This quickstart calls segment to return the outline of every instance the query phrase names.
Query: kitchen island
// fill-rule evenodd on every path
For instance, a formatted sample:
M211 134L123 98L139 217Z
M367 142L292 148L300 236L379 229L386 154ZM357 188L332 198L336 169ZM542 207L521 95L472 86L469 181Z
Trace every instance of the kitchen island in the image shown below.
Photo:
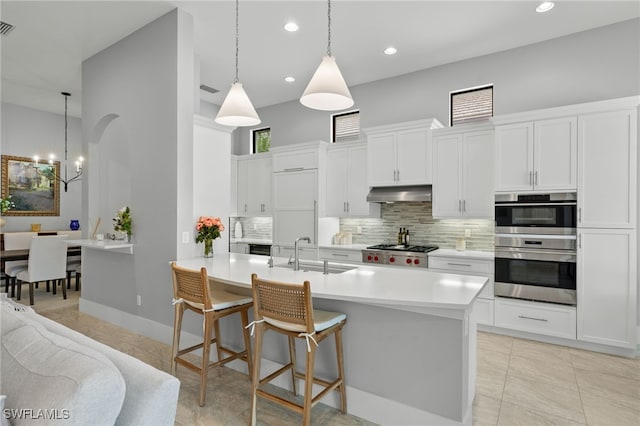
M345 265L331 265L332 269L345 271L326 275L311 270L313 265L302 261L301 271L292 271L285 258L274 258L274 268L268 268L268 257L239 254L217 254L213 259L196 258L177 261L178 266L195 269L205 266L210 277L234 287L238 292L247 292L251 287L251 274L255 273L263 279L294 283L310 280L315 308L346 313L348 317L343 336L348 405L348 412L381 424L471 424L471 413L475 384L476 328L472 315L474 301L487 282L487 278L432 272L424 269ZM263 351L263 374L287 362L286 341L267 334ZM335 374L334 345L328 341L320 347L316 360L316 375L330 378ZM223 338L242 345L238 324L223 324ZM336 407L337 399L332 396L322 401ZM299 362L303 362L304 350L298 351ZM288 388L287 380L283 378L281 385Z

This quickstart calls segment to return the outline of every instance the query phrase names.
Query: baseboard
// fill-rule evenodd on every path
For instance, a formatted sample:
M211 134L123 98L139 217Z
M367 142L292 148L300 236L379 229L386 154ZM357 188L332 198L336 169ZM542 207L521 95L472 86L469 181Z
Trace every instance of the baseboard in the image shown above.
M467 417L462 423L427 412L347 385L347 404L349 414L360 417L372 422L382 425L404 426L425 425L471 425L472 412L471 407L467 410ZM79 303L79 311L169 345L172 341L173 331L172 327L107 306L80 298ZM261 365L261 376L265 376L283 365L264 358ZM181 336L181 340L186 345L192 345L201 341L201 337L184 331ZM335 408L339 408L339 399L336 392L322 399L322 403ZM247 375L247 367L245 362L235 360L226 365L231 368ZM277 378L271 383L286 389L290 389L289 374ZM314 395L320 389L314 389ZM215 357L214 350L211 355Z

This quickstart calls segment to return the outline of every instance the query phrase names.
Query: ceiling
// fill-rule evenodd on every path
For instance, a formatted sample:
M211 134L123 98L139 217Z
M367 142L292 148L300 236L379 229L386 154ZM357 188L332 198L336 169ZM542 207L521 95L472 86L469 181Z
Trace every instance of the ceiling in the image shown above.
M640 17L640 2L636 0L620 1L557 1L554 9L544 15L535 12L538 1L396 1L332 0L332 51L349 86L403 74L439 65L534 43L626 20ZM234 78L235 31L234 26L235 2L228 0L206 1L41 1L1 1L1 20L17 27L1 40L2 62L1 101L61 114L65 109L61 91L70 91L69 115L81 116L81 62L177 6L194 16L195 49L200 61L200 82L221 91L214 95L200 91L202 99L220 105ZM295 1L241 0L240 5L240 79L256 108L298 99L326 51L327 35L327 3L322 0L299 0ZM284 32L283 25L289 20L295 21L301 29L294 33ZM399 50L394 56L383 55L383 49L392 45ZM295 83L285 83L284 76L296 77Z

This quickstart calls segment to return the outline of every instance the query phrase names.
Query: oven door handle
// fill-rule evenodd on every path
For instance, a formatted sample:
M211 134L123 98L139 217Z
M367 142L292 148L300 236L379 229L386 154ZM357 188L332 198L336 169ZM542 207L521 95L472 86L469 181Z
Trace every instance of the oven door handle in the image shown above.
M495 207L536 207L559 206L570 206L577 205L577 201L570 201L568 202L550 202L528 203L510 203L494 202Z
M553 261L567 263L576 263L576 252L571 250L531 250L515 248L495 248L495 258L532 260L547 261Z

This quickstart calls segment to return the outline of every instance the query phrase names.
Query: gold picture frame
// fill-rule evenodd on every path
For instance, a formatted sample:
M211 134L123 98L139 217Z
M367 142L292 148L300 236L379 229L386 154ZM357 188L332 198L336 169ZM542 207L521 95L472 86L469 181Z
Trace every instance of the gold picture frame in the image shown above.
M6 155L2 155L2 184L1 193L3 198L12 195L11 201L15 202L15 207L2 214L6 216L60 216L60 193L59 182L54 176L59 176L60 170L60 162L54 160L53 164L45 163L36 163L32 158Z

